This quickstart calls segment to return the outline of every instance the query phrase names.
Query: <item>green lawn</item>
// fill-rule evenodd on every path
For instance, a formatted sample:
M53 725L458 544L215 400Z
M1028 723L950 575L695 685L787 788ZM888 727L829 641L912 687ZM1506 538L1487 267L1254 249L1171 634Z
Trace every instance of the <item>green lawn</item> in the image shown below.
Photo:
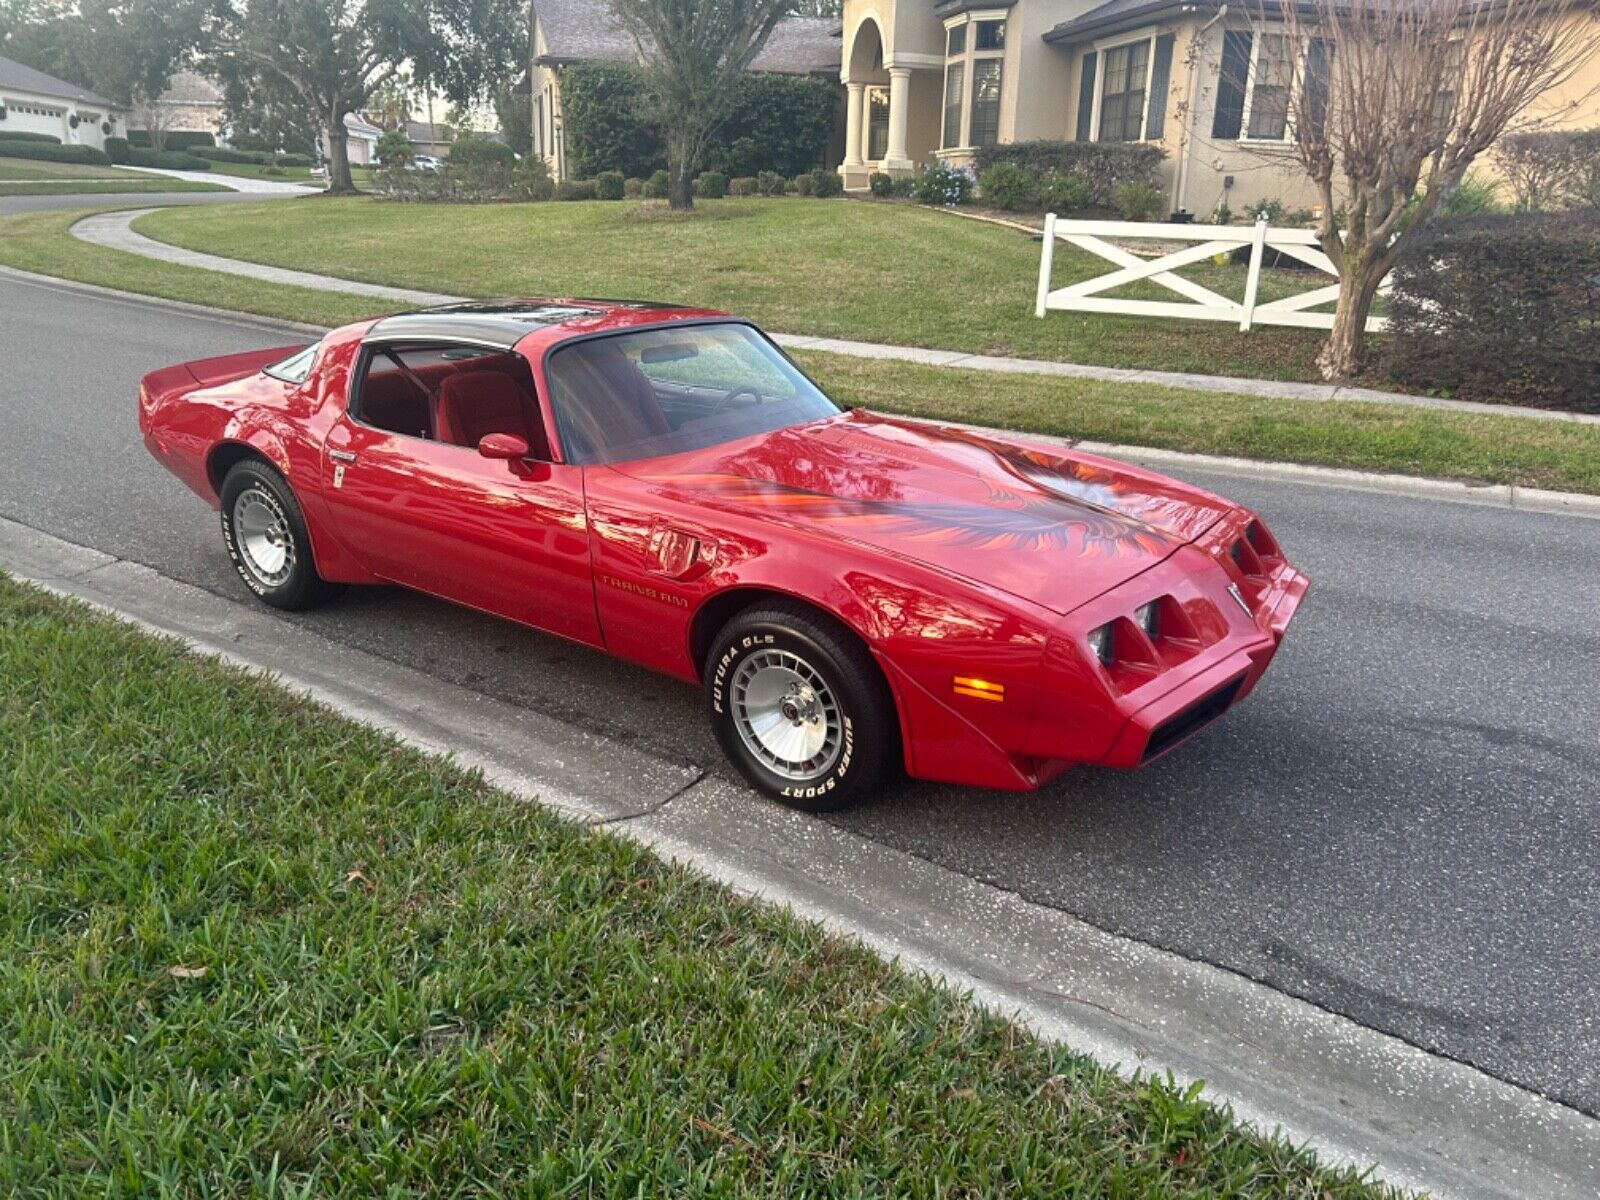
M0 1065L0 1191L14 1196L237 1195L814 1196L1184 1196L1377 1197L1384 1191L1233 1126L1225 1115L1158 1081L1129 1083L777 909L748 901L609 834L582 829L267 684L0 577Z
M137 228L151 236L191 248L355 279L469 295L590 295L635 297L722 307L786 332L1099 364L1292 379L1315 379L1314 358L1321 338L1311 331L1272 329L1242 335L1227 325L1082 314L1033 315L1039 245L1023 232L910 206L799 199L705 201L690 219L632 202L461 206L410 205L352 198L291 208L235 207L162 211L141 219ZM1100 272L1101 260L1062 244L1055 257L1057 285Z
M182 181L127 168L75 163L54 163L0 156L0 196L51 194L87 194L155 191L169 192L225 190L214 184Z
M1600 493L1600 426L1420 409L1380 403L1297 401L1200 392L1157 385L980 373L810 352L797 356L838 401L890 412L949 419L1088 439L1200 452ZM131 291L266 316L333 325L373 315L378 302L356 296L252 282L235 276L172 265L90 245L71 237L67 230L83 211L30 213L0 219L0 264ZM271 208L339 206L345 202L315 198Z
M310 167L287 167L269 171L261 164L237 163L213 161L208 169L215 173L242 178L263 179L285 182L313 183ZM354 165L351 169L354 182L360 187L371 180L371 170Z

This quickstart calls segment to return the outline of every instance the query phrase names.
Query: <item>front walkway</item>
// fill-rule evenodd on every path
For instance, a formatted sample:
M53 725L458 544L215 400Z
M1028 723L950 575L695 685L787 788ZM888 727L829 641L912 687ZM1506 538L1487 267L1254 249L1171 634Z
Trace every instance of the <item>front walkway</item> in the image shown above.
M1489 415L1600 424L1600 416L1448 399L1329 384L1261 380L1253 378L1098 366L882 344L774 332L773 339L786 348L814 350L852 357L1007 374L1023 374L1159 385L1190 390L1314 401L1359 401ZM166 244L133 231L132 222L156 208L143 208L90 215L72 226L73 236L96 245L175 264L308 289L349 293L416 306L447 304L475 298L367 283L232 259ZM192 177L199 173L167 172Z

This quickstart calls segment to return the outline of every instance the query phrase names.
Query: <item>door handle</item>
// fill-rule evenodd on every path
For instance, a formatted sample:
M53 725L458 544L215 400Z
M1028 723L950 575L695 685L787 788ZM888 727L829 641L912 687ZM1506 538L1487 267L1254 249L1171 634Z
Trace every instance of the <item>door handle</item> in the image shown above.
M352 452L334 449L330 449L329 454L330 458L340 462L349 463L355 462L357 458L356 454Z

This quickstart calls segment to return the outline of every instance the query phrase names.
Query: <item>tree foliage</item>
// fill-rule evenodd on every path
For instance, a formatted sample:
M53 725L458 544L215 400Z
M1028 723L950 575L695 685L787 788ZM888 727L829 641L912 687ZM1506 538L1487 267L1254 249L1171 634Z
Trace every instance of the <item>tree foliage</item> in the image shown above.
M90 89L127 108L152 100L164 90L169 76L184 63L202 39L207 0L83 0L67 8L39 0L0 0L0 52L15 60Z
M795 0L608 0L609 7L623 29L633 38L645 67L649 92L664 135L668 161L670 205L675 209L692 208L692 183L715 130L729 116L741 77L768 39L777 22L794 11Z

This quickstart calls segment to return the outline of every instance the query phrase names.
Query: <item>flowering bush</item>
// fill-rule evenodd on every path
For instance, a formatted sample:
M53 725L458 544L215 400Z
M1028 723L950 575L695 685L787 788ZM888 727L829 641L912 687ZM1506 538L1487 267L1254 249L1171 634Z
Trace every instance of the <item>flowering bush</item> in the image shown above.
M914 195L919 202L932 205L954 206L965 203L971 198L974 182L972 174L966 169L953 167L934 161L916 180Z

